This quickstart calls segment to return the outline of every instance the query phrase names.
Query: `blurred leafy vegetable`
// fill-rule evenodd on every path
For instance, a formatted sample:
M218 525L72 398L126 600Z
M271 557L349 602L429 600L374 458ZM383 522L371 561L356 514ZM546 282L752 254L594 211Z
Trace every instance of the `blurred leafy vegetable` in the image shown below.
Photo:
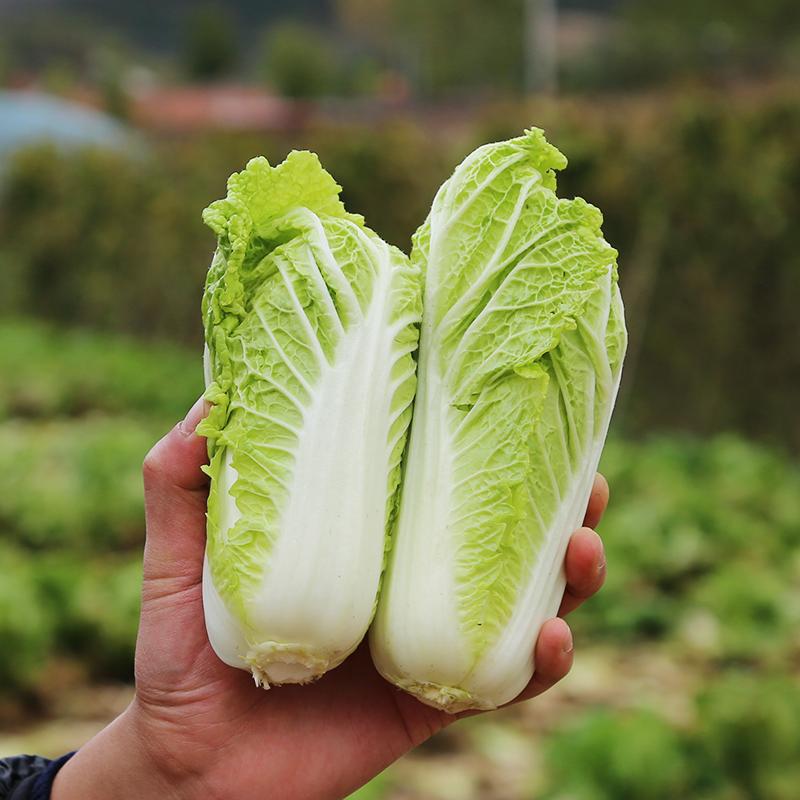
M0 421L6 417L34 418L73 417L95 413L132 415L161 422L180 419L203 390L202 365L200 353L193 357L184 350L164 343L148 346L120 337L102 336L79 330L60 330L53 326L20 319L0 320L0 364L4 376L0 389Z
M38 548L68 547L73 550L111 549L141 544L143 528L140 466L145 454L159 434L159 427L125 418L110 419L88 418L69 421L35 422L12 421L0 424L0 468L5 476L5 491L0 494L0 537Z
M608 478L614 495L604 523L609 569L607 586L575 620L577 630L591 637L662 639L684 637L709 657L763 660L777 657L787 664L800 650L797 632L800 620L800 470L796 464L773 451L729 436L707 441L676 438L655 438L642 445L613 439L607 446L602 467Z
M551 765L550 790L543 796L553 800L663 800L667 798L688 797L689 781L685 745L680 736L670 725L650 712L637 711L614 715L597 710L554 736L549 746L547 762Z
M711 683L698 699L697 708L698 725L693 737L696 766L696 796L708 796L724 800L728 798L747 800L794 800L800 782L800 684L796 677L770 677L745 673L733 673Z
M52 631L52 621L38 595L31 567L20 554L4 545L0 551L3 567L3 575L0 581L0 656L0 695L11 695L19 690L32 688L44 670L50 650Z

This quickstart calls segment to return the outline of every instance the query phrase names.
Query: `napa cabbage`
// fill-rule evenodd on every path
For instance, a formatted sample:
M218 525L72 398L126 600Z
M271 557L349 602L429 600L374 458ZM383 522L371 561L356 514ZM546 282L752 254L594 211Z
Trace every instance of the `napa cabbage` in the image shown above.
M203 589L206 624L212 647L224 662L250 671L260 684L310 681L341 662L363 638L374 612L389 530L396 511L401 462L415 389L415 362L421 307L421 268L366 227L362 217L346 211L339 198L340 188L311 152L294 152L276 168L260 157L229 179L227 197L210 205L203 218L219 237L203 295L207 395L212 410L197 432L208 438L210 487Z
M534 671L533 648L540 625L556 613L564 590L563 560L569 535L581 524L615 402L626 344L623 307L617 283L616 251L602 238L600 211L581 199L560 199L556 193L556 171L566 167L565 157L536 128L517 138L484 146L468 156L436 194L429 216L415 235L411 262L425 277L417 393L396 533L370 641L376 668L388 679L431 705L450 711L493 708L516 697Z

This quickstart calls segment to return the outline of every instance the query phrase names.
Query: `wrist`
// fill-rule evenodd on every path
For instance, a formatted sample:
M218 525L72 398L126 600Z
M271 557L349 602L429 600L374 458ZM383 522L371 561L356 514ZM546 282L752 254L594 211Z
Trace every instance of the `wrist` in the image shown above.
M52 800L147 800L180 800L189 796L182 777L165 769L161 759L156 757L157 743L147 739L134 702L127 710L80 749L61 769L55 779L51 795Z

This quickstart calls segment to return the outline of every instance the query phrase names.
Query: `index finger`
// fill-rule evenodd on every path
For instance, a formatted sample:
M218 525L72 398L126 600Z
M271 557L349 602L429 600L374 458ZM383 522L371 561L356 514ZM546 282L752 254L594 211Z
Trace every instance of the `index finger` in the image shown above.
M597 473L594 482L590 496L583 524L585 527L594 528L599 524L605 511L609 501L609 488L608 483L602 474Z

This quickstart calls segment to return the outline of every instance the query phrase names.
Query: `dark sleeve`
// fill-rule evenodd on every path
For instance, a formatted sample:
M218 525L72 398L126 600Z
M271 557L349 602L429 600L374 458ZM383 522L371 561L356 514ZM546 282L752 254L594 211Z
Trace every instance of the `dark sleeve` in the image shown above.
M0 800L49 800L53 782L58 771L69 759L75 753L69 753L54 760L47 759L40 756L24 755L16 756L0 760Z

